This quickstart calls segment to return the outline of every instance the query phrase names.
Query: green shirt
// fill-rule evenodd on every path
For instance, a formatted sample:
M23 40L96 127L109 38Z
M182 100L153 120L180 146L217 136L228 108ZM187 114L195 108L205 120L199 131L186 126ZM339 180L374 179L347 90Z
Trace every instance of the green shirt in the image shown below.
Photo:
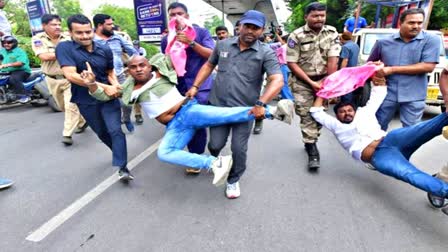
M9 51L8 51L4 48L3 47L0 51L0 55L4 56L3 57L2 64L6 64L18 62L22 62L23 64L22 66L18 67L9 67L1 69L0 71L5 72L10 72L22 70L28 73L31 73L31 69L29 65L29 60L27 55L25 51L20 48L17 47L13 49Z

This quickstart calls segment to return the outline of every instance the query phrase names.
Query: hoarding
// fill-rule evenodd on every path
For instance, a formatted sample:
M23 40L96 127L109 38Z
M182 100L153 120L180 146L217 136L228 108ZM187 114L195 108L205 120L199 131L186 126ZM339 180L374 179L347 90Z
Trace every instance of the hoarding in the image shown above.
M138 36L140 41L156 42L160 42L163 34L166 28L166 12L164 4L165 0L134 0L134 8L136 20L137 30Z

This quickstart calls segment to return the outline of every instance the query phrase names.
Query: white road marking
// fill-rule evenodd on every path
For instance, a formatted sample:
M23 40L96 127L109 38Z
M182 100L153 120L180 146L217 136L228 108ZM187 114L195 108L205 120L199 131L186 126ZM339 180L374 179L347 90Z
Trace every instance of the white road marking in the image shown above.
M37 242L41 241L48 235L69 219L84 207L105 191L112 185L119 180L117 172L115 173L108 178L74 202L55 216L41 226L36 230L26 237L26 240ZM128 163L128 169L131 170L149 156L155 151L156 151L162 139L159 139L158 141L145 150L140 154Z

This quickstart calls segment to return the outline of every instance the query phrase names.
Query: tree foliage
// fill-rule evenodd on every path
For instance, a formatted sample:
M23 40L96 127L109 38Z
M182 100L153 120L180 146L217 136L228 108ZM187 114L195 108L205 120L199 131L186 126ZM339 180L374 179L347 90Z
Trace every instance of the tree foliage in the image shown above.
M76 14L82 13L82 11L80 5L79 0L52 0L53 6L52 13L55 13L61 17L63 22L62 21L62 26L67 29L66 21L69 16Z
M26 4L27 0L19 0L15 1L8 1L5 6L4 10L6 13L8 19L12 26L12 33L15 35L27 36L30 37L31 35L31 31L29 22L25 6L26 6Z
M430 18L428 29L433 30L438 30L443 28L447 29L448 27L448 14L447 16L448 10L448 1L435 0L434 4Z
M211 33L209 34L215 34L215 28L219 26L223 25L222 19L220 18L216 15L213 16L205 21L204 23L204 27Z

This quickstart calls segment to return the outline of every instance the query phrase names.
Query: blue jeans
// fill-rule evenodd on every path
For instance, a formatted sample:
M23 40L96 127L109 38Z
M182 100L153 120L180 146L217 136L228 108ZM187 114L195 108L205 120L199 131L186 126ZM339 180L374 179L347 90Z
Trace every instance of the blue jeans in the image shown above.
M376 149L372 157L372 165L380 172L384 174L406 182L422 190L441 197L448 197L448 183L423 172L418 169L412 164L409 161L410 156L421 146L433 138L441 134L442 128L448 124L448 113L443 113L432 119L411 126L392 130L381 142Z
M285 99L294 100L294 96L292 94L290 89L289 88L288 83L289 69L286 64L282 64L281 67L282 75L283 73L284 84L280 92L282 99Z
M208 169L211 163L216 157L191 153L183 150L191 140L195 134L196 130L219 125L245 122L256 119L253 115L248 113L252 107L218 107L198 104L196 100L191 100L179 110L171 121L167 124L166 131L158 150L158 157L161 161L184 166L201 169ZM266 118L271 117L266 109Z

